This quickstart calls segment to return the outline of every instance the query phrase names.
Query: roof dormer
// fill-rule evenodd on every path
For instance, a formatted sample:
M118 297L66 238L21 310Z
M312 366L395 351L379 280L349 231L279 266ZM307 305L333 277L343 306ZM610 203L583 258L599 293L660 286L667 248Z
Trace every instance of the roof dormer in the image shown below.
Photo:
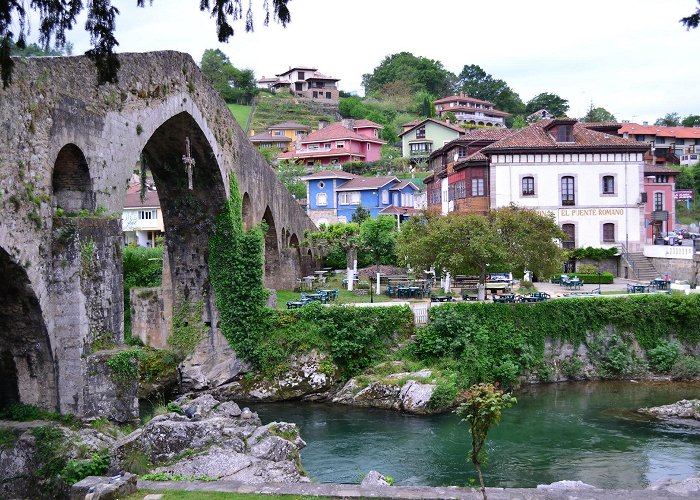
M577 121L574 119L562 118L564 119L554 119L545 127L545 131L558 143L575 143L573 131L574 125Z

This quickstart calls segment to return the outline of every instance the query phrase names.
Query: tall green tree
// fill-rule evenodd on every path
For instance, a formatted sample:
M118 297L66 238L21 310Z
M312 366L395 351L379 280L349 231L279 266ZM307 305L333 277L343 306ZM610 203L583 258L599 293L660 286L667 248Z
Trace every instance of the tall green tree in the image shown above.
M306 183L300 180L300 178L307 174L304 166L298 162L286 160L281 160L275 169L279 180L296 199L306 199Z
M338 246L345 253L346 259L348 289L352 289L353 277L350 273L354 266L354 262L357 258L357 254L363 243L360 234L360 224L353 222L348 223L340 223L322 224L317 231L307 233L306 236L305 244L317 249L323 254L330 249Z
M472 385L463 396L467 400L454 411L468 424L472 442L469 457L477 470L483 499L487 500L486 492L481 467L486 461L487 455L485 446L488 434L491 427L500 423L503 410L517 403L517 399L489 383Z
M616 122L617 120L615 116L604 108L602 107L594 107L592 102L585 116L580 119L584 122L590 123L601 122Z
M687 116L682 120L681 125L685 127L692 127L698 125L700 125L700 115L694 114L692 114Z
M239 70L232 64L227 56L219 49L206 49L203 54L200 64L200 68L217 92L223 97L225 101L231 103L236 102L242 104L249 104L258 92L253 71L249 69Z
M403 82L414 92L425 91L434 96L445 96L451 93L455 76L443 67L442 62L414 55L407 51L387 56L373 72L363 75L362 82L366 95L380 93L382 88L389 82Z
M32 0L28 3L24 0L2 0L0 4L0 71L4 88L9 85L14 64L10 56L10 47L13 42L22 50L26 45L26 37L31 23L27 22L32 13L39 14L39 43L46 49L54 43L59 48L66 45L66 32L73 28L84 6L88 9L85 28L91 35L92 48L85 53L96 62L100 82L115 82L120 63L113 50L119 45L114 33L119 10L111 4L111 0ZM241 0L200 0L198 4L201 11L208 12L215 18L216 28L219 42L227 42L234 33L232 23L243 22L247 33L254 30L252 2L248 4L248 9L244 12ZM274 20L286 27L291 18L287 5L289 0L272 0L272 9L269 2L263 2L263 25L268 26L271 12ZM146 5L146 0L136 0L137 6L142 7Z
M377 273L383 257L390 256L395 253L396 237L397 233L396 220L393 216L378 216L380 217L367 219L360 225L360 237L364 251L370 253L377 267Z
M569 109L569 105L567 100L555 94L546 92L539 94L527 102L526 111L529 113L533 113L539 110L544 109L550 112L556 117L565 117Z
M686 28L688 30L696 28L700 25L700 7L697 7L695 12L688 16L681 19L680 21ZM700 0L698 0L699 5L700 4Z
M678 113L672 112L673 113L668 113L663 117L660 118L655 121L656 126L681 126L681 119Z
M470 96L475 98L492 102L497 109L511 113L513 115L523 114L525 111L525 105L519 95L511 89L505 81L500 79L496 79L491 75L485 72L480 66L472 64L473 65L465 65L457 78L456 86L456 90Z

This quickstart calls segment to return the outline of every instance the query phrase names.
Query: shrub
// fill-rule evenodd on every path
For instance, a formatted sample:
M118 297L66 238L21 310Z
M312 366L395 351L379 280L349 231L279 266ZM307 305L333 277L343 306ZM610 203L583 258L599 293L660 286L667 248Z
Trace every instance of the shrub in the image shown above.
M692 356L684 355L680 355L670 370L671 374L674 379L691 379L700 376L700 359Z
M577 264L576 269L577 267L577 274L591 274L589 275L597 274L598 270L598 269L595 265L591 264Z
M94 454L91 458L86 460L72 459L67 462L60 474L61 478L70 486L89 476L102 476L107 472L110 462L109 453L106 449Z
M675 343L664 340L661 340L656 347L647 351L650 364L653 370L660 373L666 373L670 371L680 354L680 347Z

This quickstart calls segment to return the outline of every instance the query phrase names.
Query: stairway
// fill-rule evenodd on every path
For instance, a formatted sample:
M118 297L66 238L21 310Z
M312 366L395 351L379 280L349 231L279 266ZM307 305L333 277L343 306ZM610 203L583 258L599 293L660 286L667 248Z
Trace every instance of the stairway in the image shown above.
M641 281L647 281L659 277L660 273L656 270L649 259L643 255L640 251L639 253L631 253L627 254L628 260L637 276L630 276L631 279L635 278Z

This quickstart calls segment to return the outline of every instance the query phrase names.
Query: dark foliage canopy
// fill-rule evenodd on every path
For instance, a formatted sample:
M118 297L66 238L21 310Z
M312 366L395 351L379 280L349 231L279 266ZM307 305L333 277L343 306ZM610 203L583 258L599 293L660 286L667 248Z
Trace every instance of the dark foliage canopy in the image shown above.
M111 0L0 0L0 74L5 88L10 84L14 64L11 58L11 47L14 43L20 50L26 46L27 20L30 12L36 12L39 16L39 43L48 49L53 40L58 48L63 47L66 42L66 32L73 28L80 13L85 6L89 10L85 28L90 33L92 48L85 53L96 62L98 73L98 79L100 83L116 81L119 62L113 50L119 45L114 35L115 23L119 10L111 4ZM246 32L254 31L253 21L252 2L249 2L247 10L244 15L242 0L199 0L199 10L209 12L215 18L217 35L220 42L227 42L234 32L231 22L244 20ZM275 20L284 26L290 21L290 13L287 6L288 0L272 0L272 14ZM263 24L268 26L270 18L270 0L263 0L263 9L265 13ZM144 7L147 0L136 0L137 6ZM19 29L16 34L13 30L16 25Z

